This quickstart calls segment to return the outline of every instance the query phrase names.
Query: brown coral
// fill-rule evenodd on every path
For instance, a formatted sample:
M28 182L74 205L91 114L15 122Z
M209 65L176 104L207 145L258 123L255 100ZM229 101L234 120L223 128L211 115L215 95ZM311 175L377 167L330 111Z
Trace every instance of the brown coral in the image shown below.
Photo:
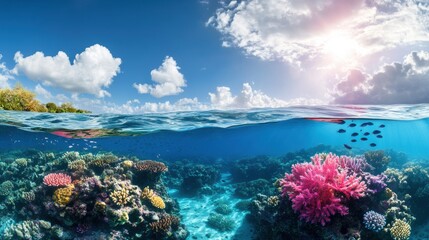
M175 228L176 228L179 226L180 222L179 218L174 216L169 216L171 215L168 216L163 218L156 222L153 222L149 224L151 228L154 232L161 233L165 233L169 231L170 229L170 227Z
M154 207L161 209L164 209L165 207L165 203L161 197L156 194L153 190L149 189L149 187L145 187L143 190L141 197L144 199L148 199Z
M123 188L115 190L110 194L110 197L115 204L119 206L123 206L127 204L130 200L131 198L127 189L126 188Z
M137 171L155 173L160 173L168 171L168 169L166 165L164 163L150 160L145 160L143 161L135 162L134 167Z
M35 193L32 191L28 191L30 192L23 192L21 196L25 201L30 202L34 201L35 199Z

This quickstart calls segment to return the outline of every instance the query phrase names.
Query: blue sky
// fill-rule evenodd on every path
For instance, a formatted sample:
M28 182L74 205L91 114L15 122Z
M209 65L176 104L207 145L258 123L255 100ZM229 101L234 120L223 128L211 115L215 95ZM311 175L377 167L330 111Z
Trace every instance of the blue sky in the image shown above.
M80 107L99 112L114 112L135 113L153 111L162 111L264 107L281 107L289 105L343 103L371 104L418 103L429 101L429 55L428 4L422 1L381 0L365 1L361 0L341 1L282 0L202 1L198 0L180 1L171 0L149 1L51 1L5 1L0 10L0 19L3 23L0 41L0 87L11 87L17 82L36 92L40 101L71 102Z

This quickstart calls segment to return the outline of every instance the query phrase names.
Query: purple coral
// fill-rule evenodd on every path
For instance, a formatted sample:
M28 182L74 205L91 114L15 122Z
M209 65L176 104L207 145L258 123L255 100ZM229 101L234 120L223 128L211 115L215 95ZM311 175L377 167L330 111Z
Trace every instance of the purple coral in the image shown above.
M384 215L377 213L373 211L369 211L365 213L363 218L363 222L366 228L375 232L377 232L383 229L386 224L386 220Z

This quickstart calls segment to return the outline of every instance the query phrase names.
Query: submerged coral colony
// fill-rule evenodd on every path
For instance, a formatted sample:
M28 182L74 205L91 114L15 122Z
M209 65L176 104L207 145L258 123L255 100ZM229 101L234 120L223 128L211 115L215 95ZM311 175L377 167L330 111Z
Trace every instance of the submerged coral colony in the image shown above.
M37 151L16 152L0 155L0 211L2 218L1 239L184 239L203 239L189 232L181 218L178 203L169 196L166 187L179 189L183 197L195 198L226 193L221 184L221 170L231 173L235 197L242 200L233 205L225 200L214 201L212 209L200 223L223 234L237 229L237 222L231 216L233 212L246 211L248 217L244 219L254 226L250 237L257 239L382 239L405 240L410 238L413 229L426 224L429 219L429 210L425 205L429 195L429 177L428 168L404 160L405 156L394 152L372 151L354 157L346 156L326 146L319 146L314 148L284 155L275 159L263 156L226 163L206 164L189 160L169 163L121 157L109 153L81 154L77 152L45 153ZM210 234L205 234L204 239L210 239Z

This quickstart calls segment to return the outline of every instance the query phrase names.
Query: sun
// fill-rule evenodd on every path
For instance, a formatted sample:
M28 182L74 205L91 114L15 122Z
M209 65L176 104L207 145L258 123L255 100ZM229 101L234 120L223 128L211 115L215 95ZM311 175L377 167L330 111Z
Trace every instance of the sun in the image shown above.
M357 56L359 52L359 46L357 42L351 37L346 34L339 32L334 32L329 35L326 39L324 45L324 53L331 57L336 61L343 61Z

